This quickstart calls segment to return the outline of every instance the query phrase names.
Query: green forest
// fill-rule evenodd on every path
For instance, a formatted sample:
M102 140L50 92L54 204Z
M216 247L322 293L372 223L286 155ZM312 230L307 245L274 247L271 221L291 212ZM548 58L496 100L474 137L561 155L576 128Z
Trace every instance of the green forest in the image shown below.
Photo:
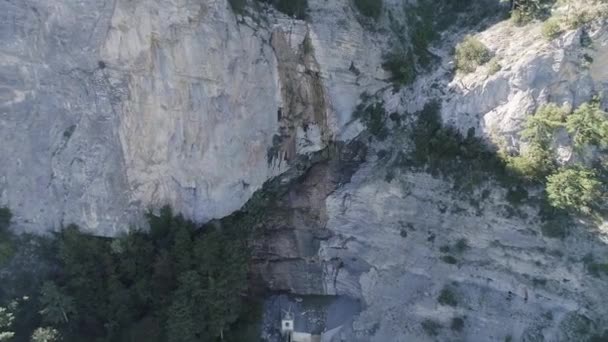
M113 239L93 236L82 233L77 226L71 225L43 241L45 261L51 265L50 270L40 279L35 280L38 291L22 298L10 298L0 305L0 341L173 341L177 342L212 341L241 341L247 339L239 334L246 333L252 305L247 303L248 285L247 277L249 254L247 243L247 230L237 224L211 224L200 227L178 215L174 215L169 207L164 207L158 215L148 214L149 231L133 230L122 236ZM20 245L6 233L11 212L4 208L1 229L3 249L10 253Z

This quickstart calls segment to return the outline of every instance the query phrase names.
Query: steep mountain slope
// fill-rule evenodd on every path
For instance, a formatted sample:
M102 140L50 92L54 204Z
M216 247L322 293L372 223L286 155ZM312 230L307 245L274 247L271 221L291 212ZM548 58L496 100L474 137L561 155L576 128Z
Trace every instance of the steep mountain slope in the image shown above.
M130 223L139 223L143 210L169 204L189 217L199 220L221 217L237 209L269 178L285 170L287 162L298 153L308 153L324 147L328 140L342 134L359 91L352 77L338 76L351 64L343 60L364 53L379 56L380 52L369 53L365 32L358 25L340 34L357 34L343 40L334 36L335 31L317 32L308 24L272 14L256 14L256 18L235 16L227 1L165 0L136 2L120 0L73 2L27 1L3 2L1 71L2 79L1 155L3 162L0 168L0 203L12 208L17 226L30 231L48 230L73 222L94 233L108 235L127 229ZM316 47L315 54L305 49L305 43ZM332 23L319 23L320 31Z
M604 333L608 315L607 283L608 241L605 221L576 216L558 238L549 236L539 214L542 189L517 184L505 186L489 171L473 175L475 185L459 183L475 165L453 170L412 165L417 122L427 108L435 108L443 123L467 136L516 154L525 143L520 134L527 118L546 102L575 108L599 94L602 110L608 106L608 23L599 16L546 40L540 21L519 27L504 19L505 4L488 0L456 10L455 3L441 2L424 10L414 1L386 0L377 17L362 15L351 0L309 0L307 19L293 19L263 2L251 1L241 9L225 0L162 0L48 1L29 0L1 2L0 89L0 159L0 205L12 208L16 230L43 232L74 222L92 234L111 236L141 224L144 211L166 204L199 222L228 215L265 192L274 195L254 229L252 279L263 289L302 297L305 305L311 296L355 298L362 310L332 327L332 341L585 341ZM454 71L454 46L470 33L486 46L492 61L467 74ZM556 140L560 164L577 162L573 144L566 135ZM276 336L275 311L267 309L268 336ZM399 58L392 73L382 68L389 51ZM593 1L579 1L595 13L600 11Z

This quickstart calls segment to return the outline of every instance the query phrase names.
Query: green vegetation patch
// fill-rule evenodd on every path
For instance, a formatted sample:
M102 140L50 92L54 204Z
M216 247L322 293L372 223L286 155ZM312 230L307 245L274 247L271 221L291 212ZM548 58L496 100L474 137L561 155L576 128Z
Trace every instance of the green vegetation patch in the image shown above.
M1 207L0 210L0 231L6 231L9 227L11 222L12 216L10 209L5 207Z
M387 54L385 54L383 58L382 67L391 74L390 81L394 84L396 89L402 86L410 85L416 78L416 60L414 59L414 55L410 50L406 50L399 48L397 48Z
M411 84L415 79L417 74L429 69L438 58L429 50L430 45L441 37L440 33L456 23L458 19L469 20L473 23L478 23L481 18L487 15L497 13L489 6L474 6L474 1L468 0L421 0L404 6L403 15L407 16L408 27L403 27L392 12L388 10L388 17L391 29L397 37L396 41L392 44L393 48L384 55L383 68L392 74L391 80L396 89ZM365 2L373 3L373 0L366 0ZM407 37L402 33L407 32Z
M442 328L442 325L437 321L430 319L426 319L421 322L421 326L425 333L430 336L437 336Z
M522 148L519 155L513 156L503 156L510 171L528 181L545 185L548 202L555 208L580 213L590 214L595 208L601 207L605 192L601 177L605 171L601 166L592 168L576 165L558 167L555 161L555 152L552 147L558 130L564 130L568 132L575 146L581 149L586 146L597 146L601 148L608 146L608 114L600 108L599 101L595 99L578 107L572 114L568 115L568 109L554 104L549 104L541 106L534 115L528 117L521 133L522 137L526 143ZM564 232L559 225L552 224L543 227L543 234L552 237L562 237Z
M543 23L542 28L542 35L548 40L552 40L560 36L563 31L560 24L559 20L555 18L550 18Z
M473 36L466 36L461 43L459 43L456 47L455 57L456 69L465 73L469 73L475 71L477 67L490 61L491 57L491 54L489 50L483 43Z
M455 307L458 305L458 301L457 297L455 293L452 289L448 287L444 287L441 291L438 298L438 303L442 305Z
M40 327L35 330L34 331L31 338L31 342L49 342L60 341L60 335L57 329L56 329L49 327Z
M488 75L493 75L500 71L502 69L502 65L500 64L496 58L492 58L488 63L488 72L487 70Z
M276 8L279 11L287 15L298 19L303 20L307 18L308 4L307 0L257 0L257 1L270 4Z
M0 208L0 266L4 265L12 258L15 253L15 247L14 238L8 229L12 218L12 212L7 208Z
M451 322L450 328L454 331L459 332L463 330L465 322L463 317L454 317Z
M598 159L588 167L578 165L562 166L557 165L554 148L555 136L559 130L569 133L572 139L581 149L586 146L597 146L599 155L603 153L604 146L608 146L608 114L600 108L598 99L582 105L569 115L568 108L548 104L540 107L535 114L528 117L521 133L524 142L517 155L495 150L480 139L476 137L472 128L464 135L455 128L443 125L440 116L440 103L429 101L417 115L417 120L410 129L414 147L410 154L395 159L394 165L418 168L435 176L440 176L453 180L455 192L473 195L480 184L492 179L507 189L506 200L510 203L509 210L525 203L538 203L543 220L542 232L545 237L564 238L568 232L568 226L572 224L569 213L597 214L605 205L608 172ZM545 191L530 197L529 186L541 188ZM449 245L443 253L455 252ZM443 256L449 264L451 256Z
M355 6L360 13L366 16L374 19L378 19L378 18L382 12L383 4L383 0L353 0Z
M600 108L599 98L583 104L575 110L572 114L568 116L565 125L568 132L571 135L576 147L582 147L586 145L595 145L601 147L608 147L608 114Z
M586 316L575 312L571 312L566 314L564 318L560 322L558 326L562 340L567 341L592 341L596 338L599 331L597 323L593 321Z
M490 149L485 142L475 136L473 128L469 130L467 135L463 136L458 130L453 127L443 125L440 116L440 104L436 102L428 102L418 114L418 118L412 130L414 147L410 162L413 166L422 168L434 175L440 175L454 179L455 190L470 192L478 185L492 177L506 185L517 184L508 174L504 160L499 157L496 152Z
M587 265L587 268L589 272L589 273L596 277L600 277L601 275L608 276L608 263L591 263Z
M608 276L608 262L604 263L595 261L593 255L589 252L582 260L588 273L593 276L598 278L602 276Z
M513 8L512 6L511 20L517 25L524 25L536 19L546 19L550 15L551 9L556 0L513 0L512 2Z
M468 244L467 239L463 238L461 238L456 242L454 246L454 250L459 253L462 253L470 249L470 246Z
M440 259L444 262L448 264L453 264L453 265L458 263L457 259L450 255L444 255L446 256L441 256Z
M596 16L592 14L585 10L579 10L568 16L568 18L567 22L568 28L573 30L585 25L590 22L596 18Z
M356 108L353 114L353 119L359 119L364 124L368 131L379 139L384 140L388 135L388 129L386 125L387 114L384 108L384 104L381 100L375 99L365 93L361 95L361 103Z
M238 14L242 14L241 15L245 13L245 9L247 5L247 0L228 0L229 3L234 13Z
M532 143L524 147L523 147L519 155L507 158L507 167L513 172L530 182L541 182L557 168L552 152L548 148L536 143Z
M573 210L584 213L590 213L592 208L598 205L603 193L601 190L602 184L597 178L596 173L592 170L580 168L568 168L562 169L547 177L547 181L546 190L550 204L556 208Z
M444 245L439 248L440 252L444 253L448 253L452 252L456 253L461 254L470 249L470 247L466 238L460 238L453 246L445 245Z
M566 226L557 222L553 220L542 222L541 227L541 233L545 236L551 238L556 238L561 239L565 238L568 234L568 230Z
M253 326L250 316L260 313L251 311L247 299L249 284L247 276L250 253L247 243L250 229L238 215L225 219L220 223L199 227L179 215L174 216L170 208L164 207L158 215L148 214L150 232L132 231L115 239L85 235L75 225L70 225L48 240L51 247L48 257L53 263L53 270L42 280L39 293L32 293L27 308L20 310L22 316L17 321L20 328L15 330L18 340L30 340L30 336L37 336L38 340L47 341L46 337L60 334L65 341L151 341L190 342L223 340L228 341L249 340ZM246 329L250 335L243 334Z

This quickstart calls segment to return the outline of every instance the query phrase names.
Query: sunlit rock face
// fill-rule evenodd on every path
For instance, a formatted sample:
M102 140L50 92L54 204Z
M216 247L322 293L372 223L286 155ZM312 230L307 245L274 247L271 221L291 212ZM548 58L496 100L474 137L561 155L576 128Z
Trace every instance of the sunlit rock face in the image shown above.
M370 49L369 36L340 2L311 1L312 22L293 20L266 7L252 16L235 16L227 1L176 0L28 1L1 3L0 92L0 133L3 139L0 149L0 205L11 207L16 226L28 231L43 231L74 223L93 233L109 236L141 223L142 212L167 204L197 222L223 216L239 208L266 180L286 170L294 157L323 149L330 140L354 137L363 127L350 121L350 114L362 89L381 84L371 76L356 76L348 69L355 59L359 69L382 73L378 66L380 49ZM335 30L335 20L354 21Z
M575 108L593 97L606 91L608 83L608 75L605 70L605 56L608 52L608 28L604 25L595 25L586 29L571 30L555 39L549 40L541 37L540 26L519 28L512 25L508 22L502 22L479 34L479 38L484 42L493 53L495 62L500 66L500 70L493 72L490 64L478 68L476 72L466 75L458 75L449 86L454 95L449 95L443 109L444 119L465 131L472 126L481 135L507 138L504 142L511 146L517 145L519 138L518 134L526 117L541 105L550 102Z

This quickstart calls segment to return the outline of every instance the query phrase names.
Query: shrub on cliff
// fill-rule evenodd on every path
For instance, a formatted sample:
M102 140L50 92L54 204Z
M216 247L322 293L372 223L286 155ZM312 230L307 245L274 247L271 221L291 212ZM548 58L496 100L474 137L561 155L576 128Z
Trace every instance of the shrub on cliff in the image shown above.
M247 6L247 1L245 0L228 0L229 3L234 13L239 14L243 14L245 10L246 4Z
M361 121L369 131L372 134L382 141L388 136L388 130L385 124L386 117L386 113L383 102L377 101L370 103L366 102L369 100L362 96L362 103L357 106L353 114L353 118L361 120Z
M507 167L513 172L527 180L532 181L544 181L545 177L555 170L556 166L554 161L554 157L550 150L537 143L534 143L522 149L524 150L517 156L507 158Z
M556 0L511 0L512 8L511 20L517 25L524 25L530 22L535 19L539 19L546 18L550 13L550 9L553 4Z
M398 89L398 87L411 84L416 79L416 62L412 53L410 50L395 49L383 57L382 67L391 74L390 80Z
M562 32L562 29L558 19L552 18L550 18L543 23L542 30L542 34L546 39L551 40L555 39L555 38L559 37Z
M541 106L532 116L528 116L521 134L523 138L532 144L538 144L544 147L548 145L552 142L555 132L558 128L563 127L568 110L564 107L560 107L552 103Z
M466 36L461 43L456 46L456 69L466 73L474 72L477 67L486 63L491 59L491 54L488 48L480 41L476 38L471 36Z
M1 207L3 208L0 208L0 232L7 231L5 230L9 228L10 222L12 218L12 215L11 210L5 207Z
M354 0L354 4L360 13L366 16L371 18L376 19L380 16L382 10L383 4L383 0Z
M308 4L307 0L259 0L257 1L268 3L275 7L277 10L290 16L301 20L306 19L307 16Z
M458 305L458 301L456 296L453 290L452 290L448 287L444 287L441 291L438 298L438 303L442 305L455 307Z
M566 123L566 127L574 142L575 146L580 147L587 145L594 145L603 147L608 146L608 113L600 109L599 101L595 100L588 103L583 104L567 117Z

